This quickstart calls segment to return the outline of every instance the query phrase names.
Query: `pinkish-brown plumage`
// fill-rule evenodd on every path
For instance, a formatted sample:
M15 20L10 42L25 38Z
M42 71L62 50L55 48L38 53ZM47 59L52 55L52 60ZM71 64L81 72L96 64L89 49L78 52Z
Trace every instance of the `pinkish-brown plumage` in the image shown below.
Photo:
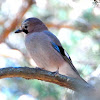
M30 19L26 19L22 24L19 30L16 31L16 33L23 32L27 34L25 40L25 44L28 51L33 60L36 62L37 66L46 70L51 71L53 72L58 70L60 74L66 75L72 77L81 79L81 78L77 71L72 63L72 62L68 54L66 53L65 55L65 51L62 46L60 42L55 35L50 32L44 24L43 22L36 18L28 18Z

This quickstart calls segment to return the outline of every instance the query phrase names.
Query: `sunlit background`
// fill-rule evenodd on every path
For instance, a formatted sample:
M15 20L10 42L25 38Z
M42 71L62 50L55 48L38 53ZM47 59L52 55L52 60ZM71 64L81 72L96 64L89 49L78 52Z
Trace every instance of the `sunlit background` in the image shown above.
M0 0L0 68L9 67L36 67L36 65L34 61L30 58L27 52L25 47L24 40L25 35L23 33L21 34L15 34L14 31L20 26L21 22L27 18L32 17L36 17L40 19L46 24L50 31L56 35L59 39L66 50L70 56L75 66L79 72L81 76L85 79L95 76L100 77L99 72L100 74L100 6L93 3L93 0L35 0L37 1L29 0ZM0 99L3 100L72 100L72 97L73 91L70 90L59 86L58 85L42 81L36 80L27 80L20 78L8 78L6 79L1 79L0 82ZM95 80L91 82L95 84Z

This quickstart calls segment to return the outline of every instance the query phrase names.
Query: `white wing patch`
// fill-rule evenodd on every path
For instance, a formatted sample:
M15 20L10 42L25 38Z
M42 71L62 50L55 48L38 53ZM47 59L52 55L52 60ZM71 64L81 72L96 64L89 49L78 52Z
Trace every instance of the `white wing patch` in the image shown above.
M64 50L65 55L70 59L70 57L66 51Z

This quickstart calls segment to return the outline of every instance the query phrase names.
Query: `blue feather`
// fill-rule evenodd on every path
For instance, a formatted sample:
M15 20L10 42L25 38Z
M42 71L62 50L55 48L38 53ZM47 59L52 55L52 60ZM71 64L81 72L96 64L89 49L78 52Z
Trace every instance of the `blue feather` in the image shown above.
M53 42L52 41L52 45L55 50L60 53L60 50L58 46Z

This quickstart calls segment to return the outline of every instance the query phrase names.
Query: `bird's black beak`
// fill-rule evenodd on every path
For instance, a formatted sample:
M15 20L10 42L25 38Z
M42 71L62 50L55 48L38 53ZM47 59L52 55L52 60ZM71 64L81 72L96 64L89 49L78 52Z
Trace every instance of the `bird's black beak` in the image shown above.
M17 33L23 32L23 30L19 29L14 32Z

